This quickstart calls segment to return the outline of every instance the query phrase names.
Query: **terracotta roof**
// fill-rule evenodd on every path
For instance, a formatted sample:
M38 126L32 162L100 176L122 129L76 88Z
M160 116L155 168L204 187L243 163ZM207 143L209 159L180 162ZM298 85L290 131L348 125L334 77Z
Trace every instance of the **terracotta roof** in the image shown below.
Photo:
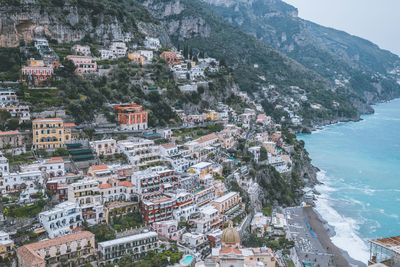
M41 249L59 245L66 244L64 243L80 240L86 238L90 238L94 237L94 234L88 231L84 231L82 232L76 233L57 238L25 245L17 249L17 253L20 257L24 259L24 261L32 265L38 264L45 261L39 255L38 257L37 251Z
M133 187L134 186L131 182L127 181L120 181L122 182L118 182L118 186L120 186Z
M196 140L197 143L203 143L211 140L216 139L218 138L216 134L217 133L213 133L203 136Z
M68 127L71 128L76 127L75 123L64 123L64 127Z
M99 184L99 189L103 189L110 188L113 186L109 184L101 184L100 186Z
M166 143L168 144L163 144L162 147L166 149L172 148L176 146L174 143Z
M27 247L26 246L22 246L17 249L17 255L21 258L27 263L31 264L32 265L37 265L45 262L45 260L36 254L35 251L33 251Z
M13 135L20 134L20 132L18 131L0 131L0 136L3 135L1 136L8 135Z
M62 157L51 157L50 159L46 161L46 164L49 164L60 163L64 162Z
M33 121L33 122L44 121L62 121L62 119L60 118L39 118L34 120Z
M95 170L102 170L107 169L107 166L103 164L104 165L95 165L90 167L90 169L94 171Z
M238 254L242 254L242 251L236 248L226 247L225 247L220 250L220 254L228 254L234 252L232 253Z

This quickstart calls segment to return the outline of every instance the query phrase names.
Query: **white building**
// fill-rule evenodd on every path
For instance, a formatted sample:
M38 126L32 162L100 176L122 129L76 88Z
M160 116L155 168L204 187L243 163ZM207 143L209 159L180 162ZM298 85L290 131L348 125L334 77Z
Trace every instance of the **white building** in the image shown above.
M90 46L81 45L77 44L76 44L72 47L72 51L74 51L76 55L90 56L91 54Z
M149 50L140 50L138 51L141 56L144 57L144 64L148 64L152 62L153 58L153 51Z
M118 153L118 149L117 145L116 140L112 139L104 139L106 140L102 140L94 141L90 142L90 145L97 155L112 155L116 153Z
M65 165L64 161L62 157L53 157L49 159L45 159L41 164L40 169L45 171L50 178L58 176L59 177L64 176L65 174Z
M261 148L260 146L253 146L255 147L250 147L248 150L249 152L253 154L254 160L256 162L258 162L259 161Z
M101 60L114 59L116 58L112 50L105 49L101 49L100 51L99 49L100 56L101 54L100 58Z
M125 43L121 41L115 41L111 43L110 49L113 53L113 54L116 58L125 57L128 49Z
M202 207L199 212L200 216L195 220L194 221L196 225L196 230L194 230L198 233L202 233L204 234L212 230L216 229L222 224L222 220L217 209L210 205L209 205Z
M190 218L199 214L199 209L197 205L195 203L194 205L190 205L182 207L179 207L173 211L173 218L179 222L184 222L189 220Z
M144 45L147 49L158 50L161 48L161 44L159 39L158 38L146 37L145 42L144 40Z
M15 91L13 90L6 89L0 88L0 106L3 107L14 105L18 103L18 99Z
M161 161L160 146L155 145L154 141L146 139L140 138L136 138L129 140L123 140L118 142L118 146L119 150L127 156L129 161L134 167L138 167L145 166L150 163L155 163Z
M99 188L99 184L97 181L84 179L68 186L68 201L70 202L77 203L81 209L83 218L90 224L97 224L102 222L105 220L103 203Z
M121 257L127 253L132 253L134 259L137 259L146 254L150 250L154 250L156 254L159 249L158 240L158 236L156 232L145 232L147 233L142 233L128 236L103 242L98 243L98 250L100 254L100 261L106 264L111 264L116 263Z
M188 245L191 249L193 249L197 250L204 247L204 246L208 244L208 240L206 236L206 235L199 233L184 233L182 236L182 242L183 242Z
M80 208L77 203L69 202L63 202L63 203L56 205L53 209L39 213L39 220L42 225L47 232L50 238L60 237L66 235L73 233L73 230L78 227L82 226L82 213Z

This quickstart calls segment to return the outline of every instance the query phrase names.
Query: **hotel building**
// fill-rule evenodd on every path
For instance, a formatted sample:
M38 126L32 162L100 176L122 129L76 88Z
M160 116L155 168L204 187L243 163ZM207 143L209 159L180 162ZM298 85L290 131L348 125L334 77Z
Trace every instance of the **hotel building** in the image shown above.
M95 236L92 232L84 231L78 233L72 234L57 238L38 242L29 244L18 248L17 251L18 267L53 267L60 266L60 262L64 266L82 266L88 263L95 262L96 258L95 241Z
M36 119L32 121L33 144L33 148L38 149L43 149L54 150L63 147L65 143L71 142L72 136L72 129L76 125L73 123L64 123L61 118L42 118L40 119Z
M115 105L114 108L117 113L119 123L120 123L122 129L137 130L143 130L147 129L148 119L148 112L144 110L142 110L142 106L134 103L125 103L123 104Z
M100 256L100 262L103 264L116 264L121 257L128 253L132 254L134 259L138 259L146 255L148 251L153 250L157 253L159 249L158 240L158 236L156 232L147 232L128 236L116 239L98 243L98 249Z

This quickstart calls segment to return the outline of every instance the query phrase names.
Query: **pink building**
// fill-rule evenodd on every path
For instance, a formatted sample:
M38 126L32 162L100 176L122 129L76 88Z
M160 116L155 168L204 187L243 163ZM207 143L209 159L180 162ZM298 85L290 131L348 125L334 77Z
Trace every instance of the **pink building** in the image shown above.
M73 61L73 62L76 67L76 68L75 72L81 75L85 73L97 72L97 63L93 61L91 57L85 56L72 55L68 55L66 58L69 60Z
M178 222L175 220L168 220L166 221L154 222L152 226L154 230L158 234L164 237L175 241L180 241L181 237L185 230L184 228L180 229L178 229Z

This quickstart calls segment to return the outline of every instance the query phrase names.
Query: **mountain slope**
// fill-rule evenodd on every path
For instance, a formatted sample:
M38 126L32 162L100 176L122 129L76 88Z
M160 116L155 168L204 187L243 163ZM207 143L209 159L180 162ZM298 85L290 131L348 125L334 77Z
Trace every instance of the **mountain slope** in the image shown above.
M342 93L332 91L333 87L321 76L259 41L254 37L245 33L238 28L225 21L206 4L196 0L140 0L157 19L163 23L175 45L187 44L195 50L204 52L210 56L225 60L233 69L235 78L241 89L254 94L257 100L266 99L271 104L281 104L273 99L273 94L278 94L281 102L297 96L292 87L299 87L304 90L307 97L315 103L323 106L323 110L307 109L307 113L301 105L298 113L305 113L313 121L343 118L352 119L359 118L356 109ZM353 96L362 107L362 101Z
M400 96L400 87L397 81L398 77L393 75L392 71L400 65L399 57L387 51L379 49L375 44L361 38L350 35L344 32L321 26L311 22L301 19L297 15L297 9L279 0L241 0L237 1L227 0L204 0L219 14L228 21L267 44L273 47L311 69L330 81L335 88L343 87L353 92L369 103L374 103L378 101L391 99Z

